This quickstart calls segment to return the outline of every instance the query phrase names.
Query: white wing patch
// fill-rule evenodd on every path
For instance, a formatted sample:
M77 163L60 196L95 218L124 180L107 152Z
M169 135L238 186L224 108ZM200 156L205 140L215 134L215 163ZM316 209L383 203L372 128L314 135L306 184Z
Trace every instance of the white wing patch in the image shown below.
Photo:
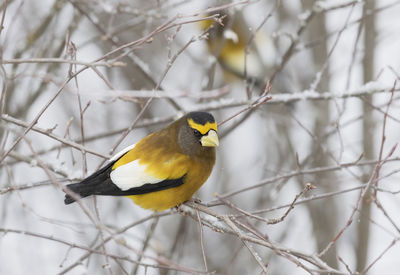
M117 153L112 157L111 157L109 161L111 162L116 160L132 149L134 148L136 144L133 144L123 149Z
M110 177L113 183L119 188L124 191L132 188L139 187L147 183L152 184L157 183L163 181L163 179L158 178L151 175L145 172L147 166L139 164L139 160L136 160L118 167L110 173Z

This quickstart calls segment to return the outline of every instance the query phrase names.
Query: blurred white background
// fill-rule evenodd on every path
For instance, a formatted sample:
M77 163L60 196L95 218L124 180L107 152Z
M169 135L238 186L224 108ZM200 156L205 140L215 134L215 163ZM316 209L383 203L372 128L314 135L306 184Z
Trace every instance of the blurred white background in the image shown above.
M397 80L400 75L400 1L201 1L110 1L103 0L37 1L9 0L1 2L0 62L1 82L0 113L0 274L181 274L188 273L235 274L342 274L398 274L400 225L399 210L399 148L388 154L399 141L400 109ZM196 195L204 205L183 207L185 214L172 210L154 214L135 205L128 198L106 197L89 198L82 201L86 207L76 204L65 206L61 186L80 180L99 168L109 156L170 122L187 111L204 110L212 112L218 122L228 120L219 126L220 146L217 150L217 163L210 178ZM263 104L254 104L264 100L267 82L273 98ZM238 235L221 216L230 219L243 235ZM267 222L280 217L285 217L274 225ZM304 192L307 183L316 188ZM197 212L204 222L201 231ZM288 208L298 195L294 209Z

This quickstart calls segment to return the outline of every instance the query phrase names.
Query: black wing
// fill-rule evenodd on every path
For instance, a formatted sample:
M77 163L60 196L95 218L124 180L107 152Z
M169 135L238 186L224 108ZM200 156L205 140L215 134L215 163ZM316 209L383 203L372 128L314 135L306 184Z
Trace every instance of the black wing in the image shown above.
M155 192L171 188L181 186L184 182L184 176L180 178L176 179L167 179L157 183L148 183L138 187L133 188L126 190L121 190L112 182L110 178L110 174L112 170L113 165L117 160L111 162L82 181L78 183L70 184L66 186L68 189L76 194L80 197L86 197L92 195L124 196L145 194L148 193ZM74 198L67 194L66 193L64 203L69 204L75 202Z
M183 184L185 175L183 177L176 179L167 179L157 183L151 183L153 184L148 183L143 185L139 187L132 188L124 191L120 190L121 194L116 194L125 196L130 195L137 195L155 192L179 186ZM113 195L115 194L111 194L109 195Z

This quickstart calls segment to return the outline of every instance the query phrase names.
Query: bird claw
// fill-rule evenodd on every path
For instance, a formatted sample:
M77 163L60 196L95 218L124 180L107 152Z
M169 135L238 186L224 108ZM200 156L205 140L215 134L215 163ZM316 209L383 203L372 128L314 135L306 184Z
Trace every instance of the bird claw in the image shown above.
M183 204L184 203L180 204L172 208L178 213L182 215L186 215L185 211L182 209Z
M180 204L172 208L175 210L179 213L184 215L186 214L184 210L183 211L182 206L185 204L183 203L181 204ZM190 202L191 202L195 204L201 204L201 200L198 198L192 198L187 201Z
M190 201L197 204L201 204L202 200L201 202L201 199L197 198L194 198L194 197L189 200Z

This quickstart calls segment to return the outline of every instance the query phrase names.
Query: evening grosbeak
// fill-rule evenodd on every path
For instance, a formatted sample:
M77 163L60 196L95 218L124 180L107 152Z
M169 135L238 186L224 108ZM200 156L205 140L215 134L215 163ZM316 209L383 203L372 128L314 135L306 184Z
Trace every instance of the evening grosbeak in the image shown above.
M151 134L142 139L137 143L126 148L110 159L108 164L79 183L70 184L65 187L78 197L86 197L92 195L127 196L142 208L160 211L174 207L190 199L193 195L209 177L215 162L215 147L219 145L217 133L217 123L211 114L204 112L191 112L171 124L165 128ZM64 204L69 204L75 202L75 198L66 193Z
M262 79L264 77L266 68L264 62L270 61L271 43L267 38L263 32L258 31L252 39L253 34L248 25L243 14L239 11L234 14L229 14L219 10L219 18L218 22L209 19L198 22L202 30L207 30L208 36L207 42L208 50L212 55L216 57L225 74L225 81L232 82L232 75L242 79L245 78L245 62L247 65L247 77L251 78L255 81L263 82ZM249 44L248 52L246 57L246 48Z

